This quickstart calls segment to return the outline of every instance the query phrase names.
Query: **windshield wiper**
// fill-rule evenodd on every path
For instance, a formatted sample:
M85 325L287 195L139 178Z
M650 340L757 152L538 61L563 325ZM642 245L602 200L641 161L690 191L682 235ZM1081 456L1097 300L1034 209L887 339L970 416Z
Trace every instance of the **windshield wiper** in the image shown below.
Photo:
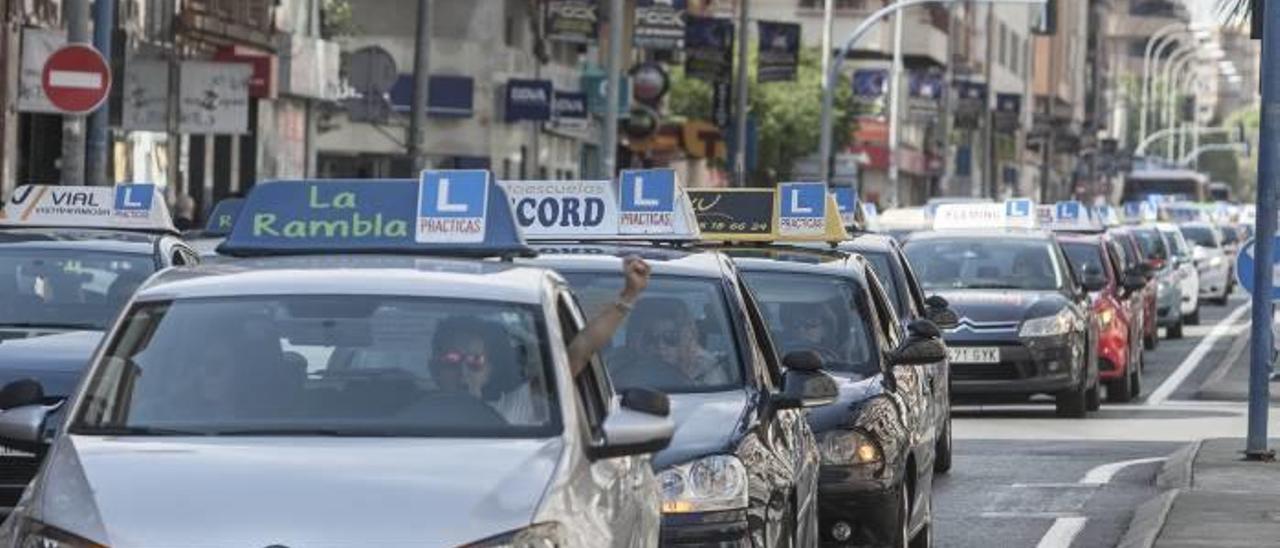
M87 435L116 436L209 436L213 432L206 431L188 430L160 427L138 426L96 426L92 427L81 427L72 429L72 434Z
M101 330L102 328L93 324L88 324L36 322L7 322L0 325L0 329L61 329L84 330Z

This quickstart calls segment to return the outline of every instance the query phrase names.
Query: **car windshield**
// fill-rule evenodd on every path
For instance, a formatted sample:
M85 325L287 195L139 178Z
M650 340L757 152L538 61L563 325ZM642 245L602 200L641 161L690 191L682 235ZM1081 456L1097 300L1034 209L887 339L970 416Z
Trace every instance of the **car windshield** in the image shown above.
M1209 248L1216 248L1219 246L1212 228L1206 226L1188 225L1183 225L1180 229L1185 238L1194 245Z
M871 352L873 343L866 319L861 316L855 297L861 289L851 281L839 277L801 274L765 272L748 272L743 274L764 311L771 335L781 354L809 350L823 355L826 370L866 377L879 373L879 365Z
M620 390L628 388L649 388L670 393L722 391L741 386L743 382L743 368L729 319L725 296L718 281L681 277L655 275L604 353L607 366L614 384ZM565 274L579 299L588 318L594 317L604 308L616 302L623 280L613 272Z
M1109 270L1105 266L1102 249L1098 244L1082 242L1062 242L1061 246L1073 271L1078 279L1083 279L1084 273L1086 269L1096 273L1105 273Z
M547 437L560 431L552 373L542 318L532 306L480 301L383 296L297 296L190 299L140 305L130 312L92 375L73 432L106 435L297 435L443 437Z
M1163 239L1157 230L1150 228L1140 228L1132 231L1144 256L1148 259L1158 258L1163 260L1169 256Z
M0 327L32 327L104 330L135 291L156 270L152 255L73 250L0 248L0 300Z
M1047 290L1061 288L1063 281L1062 274L1054 258L1052 243L1044 240L957 237L953 238L934 238L910 241L905 245L905 251L924 289L1000 289Z

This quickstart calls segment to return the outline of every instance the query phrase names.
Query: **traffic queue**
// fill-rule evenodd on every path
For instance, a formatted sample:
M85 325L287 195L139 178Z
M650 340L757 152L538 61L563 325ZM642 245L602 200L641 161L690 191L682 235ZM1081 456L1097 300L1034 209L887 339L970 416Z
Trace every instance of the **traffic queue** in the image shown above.
M204 230L179 234L157 186L19 187L0 210L0 411L0 463L8 469L0 543L17 546L238 546L374 545L381 546L932 546L934 477L952 469L952 402L1052 401L1059 416L1075 417L1140 396L1143 352L1197 321L1201 298L1216 305L1232 292L1231 250L1245 235L1218 220L1146 203L1117 209L1064 202L943 203L917 212L876 211L846 190L797 181L768 189L685 189L671 169L625 170L616 181L496 181L484 170L427 170L416 180L271 181L217 206Z

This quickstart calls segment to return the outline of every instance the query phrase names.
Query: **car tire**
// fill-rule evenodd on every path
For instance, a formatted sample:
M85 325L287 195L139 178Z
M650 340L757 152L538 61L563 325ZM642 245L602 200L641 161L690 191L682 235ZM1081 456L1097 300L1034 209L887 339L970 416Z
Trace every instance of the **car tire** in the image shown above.
M1200 321L1200 307L1198 301L1196 308L1189 314L1184 316L1183 322L1187 325L1199 325Z
M1132 400L1138 399L1142 391L1142 382L1141 377L1142 365L1140 365L1132 370L1132 374L1130 398ZM1140 356L1140 364L1146 361Z
M897 523L894 524L891 542L890 546L897 548L911 548L910 525L910 514L911 516L909 495L906 483L905 482L896 489L897 508L898 507Z
M1224 291L1222 296L1212 300L1212 303L1218 306L1225 306L1228 304L1230 295L1230 290L1228 289Z
M934 470L936 474L946 474L951 470L953 462L952 439L952 429L950 416L948 417L944 426L944 431L938 438L936 445L936 452L934 464Z
M1156 327L1151 334L1143 334L1143 348L1147 350L1153 350L1157 348L1159 339L1158 332L1159 327Z
M1180 321L1172 325L1167 328L1166 337L1170 339L1181 339L1183 336L1183 323Z
M1061 392L1057 395L1055 403L1055 409L1057 416L1065 418L1084 418L1087 414L1087 390L1085 387L1085 382L1082 378L1081 386L1068 391Z
M1101 404L1101 381L1098 381L1093 387L1087 390L1085 395L1086 405L1086 411L1091 412L1100 410Z
M1129 363L1126 369L1125 375L1121 378L1112 380L1108 382L1107 398L1109 403L1129 403L1132 399L1132 393L1133 371L1137 364Z
M919 530L909 544L910 548L932 548L933 544L932 525L932 501L931 498L925 503L929 505L926 515L927 518L921 530Z

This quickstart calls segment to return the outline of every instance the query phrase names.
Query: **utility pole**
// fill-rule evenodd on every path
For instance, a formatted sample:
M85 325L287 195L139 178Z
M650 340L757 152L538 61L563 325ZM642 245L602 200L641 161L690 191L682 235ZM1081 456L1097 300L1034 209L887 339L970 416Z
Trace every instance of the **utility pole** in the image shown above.
M63 185L83 185L85 181L85 135L86 117L82 115L64 114L62 129L61 180ZM91 39L89 29L89 0L63 0L63 15L67 28L68 44L89 44Z
M86 173L86 182L91 185L106 185L111 181L107 174L109 148L110 100L104 102L89 118L87 147L85 167ZM93 6L94 14L94 46L101 54L109 68L112 64L112 36L115 26L115 0L95 0Z
M738 43L738 70L735 88L736 97L735 148L734 162L735 186L740 187L746 187L747 171L746 159L747 135L747 117L749 86L748 68L749 60L749 12L750 0L739 0Z
M1280 1L1264 2L1264 14L1254 13L1254 17L1265 17L1260 76L1262 83L1261 127L1258 145L1257 206L1254 273L1255 282L1252 297L1250 345L1250 369L1246 460L1273 460L1276 454L1268 448L1268 416L1270 401L1269 378L1272 366L1272 309L1274 242L1277 226L1276 181L1280 174Z
M993 116L991 110L992 97L995 93L994 84L994 65L997 61L995 42L996 30L995 5L987 5L985 60L984 65L985 76L984 80L987 84L987 94L984 98L983 117L981 122L982 148L981 177L974 181L975 197L983 197L987 195L989 183L994 185L995 179Z
M424 134L427 118L429 78L430 29L430 20L431 0L418 0L415 42L413 87L411 113L407 152L415 174L426 168L427 164L424 148Z
M824 5L821 58L822 78L822 89L824 98L834 95L834 91L831 87L836 83L826 76L830 73L833 53L834 0L825 0ZM831 183L831 164L833 160L829 154L819 157L819 178L822 182Z
M891 67L888 142L888 177L891 194L890 205L897 208L900 204L901 187L899 169L899 122L901 106L901 93L903 74L902 44L903 22L904 15L902 10L896 10L894 14L892 68Z
M959 34L956 17L958 2L948 4L948 37L943 89L943 114L942 118L943 152L943 167L942 186L945 190L944 194L950 194L954 176L954 154L953 141L955 101L954 84L956 77L955 69Z
M610 0L609 13L609 47L607 63L607 82L605 92L606 110L603 130L601 164L604 178L611 179L615 176L617 169L616 160L619 112L618 100L621 83L623 26L623 0Z

